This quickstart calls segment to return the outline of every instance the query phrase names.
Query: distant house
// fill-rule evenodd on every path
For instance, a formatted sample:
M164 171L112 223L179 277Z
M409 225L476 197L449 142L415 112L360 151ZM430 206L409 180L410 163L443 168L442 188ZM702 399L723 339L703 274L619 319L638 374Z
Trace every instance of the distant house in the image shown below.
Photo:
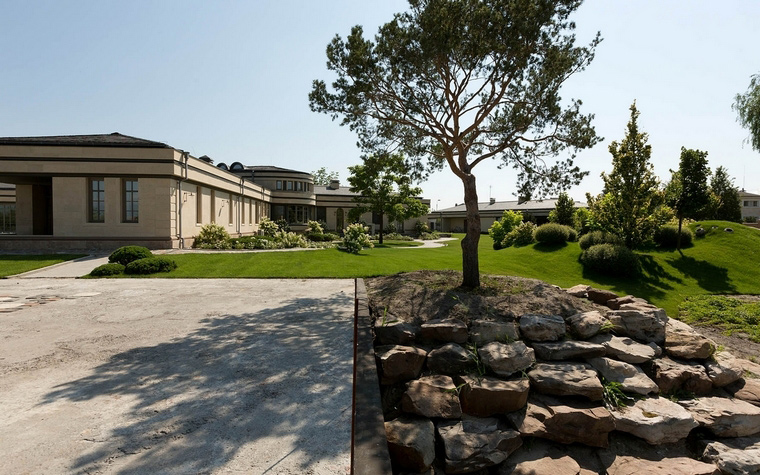
M21 250L112 249L125 244L137 244L152 248L189 248L204 224L215 223L221 225L234 237L257 234L261 218L285 219L294 231L304 230L309 220L326 220L329 229L342 229L347 223L348 210L356 206L351 199L356 195L336 182L327 187L314 185L313 178L309 173L272 166L246 166L239 162L214 164L208 156L194 157L184 151L159 142L114 133L99 135L90 135L0 138L0 182L6 185L0 186L0 250ZM374 222L371 213L361 216L367 223Z
M746 218L755 218L756 220L760 220L760 195L747 192L743 190L739 192L739 196L741 207L741 214L743 221Z
M493 222L501 218L504 211L517 211L534 220L539 224L547 221L550 212L556 207L557 199L518 201L497 201L493 198L488 202L482 202L478 204L481 222L481 233L487 233ZM453 207L431 212L428 216L428 221L435 229L445 232L465 232L466 208L464 203ZM575 207L587 207L586 202L575 201Z

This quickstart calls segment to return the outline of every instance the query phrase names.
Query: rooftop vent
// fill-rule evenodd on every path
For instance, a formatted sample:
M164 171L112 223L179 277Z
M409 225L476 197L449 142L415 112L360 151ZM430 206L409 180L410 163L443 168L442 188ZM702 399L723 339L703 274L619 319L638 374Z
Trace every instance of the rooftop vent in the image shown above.
M490 205L496 204L494 203L496 202L495 198L490 198L489 203L490 201Z
M199 157L199 159L210 164L213 164L213 160L209 157L206 155L202 155L204 156Z
M339 189L340 185L340 181L336 179L334 179L330 181L330 183L327 188L333 190L335 190Z

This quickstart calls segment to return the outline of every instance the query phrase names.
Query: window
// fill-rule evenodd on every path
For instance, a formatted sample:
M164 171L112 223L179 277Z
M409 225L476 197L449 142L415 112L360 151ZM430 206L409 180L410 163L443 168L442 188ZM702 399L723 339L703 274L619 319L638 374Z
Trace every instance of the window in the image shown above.
M15 234L16 230L15 221L16 223L15 211L16 203L0 203L0 234Z
M303 184L305 183L298 181L300 182L296 182L297 188L296 186L296 191L303 191Z
M283 188L283 181L281 180L277 180L276 183L276 190L282 190Z
M229 195L228 206L228 222L231 226L234 222L233 203L233 199L232 194Z
M122 215L122 222L127 223L138 223L139 219L139 194L138 179L122 179L122 194L123 198Z
M210 192L210 222L212 223L216 223L216 201L215 190L212 189Z
M203 220L203 212L202 207L203 203L202 196L202 187L197 185L196 190L196 224L202 224Z
M316 220L319 221L326 222L327 218L326 207L322 206L318 206L316 209Z
M285 217L285 206L281 205L277 205L273 206L273 215L272 219L276 221L277 220L286 218Z
M287 181L287 190L289 191L293 191L293 187L294 187L293 183L295 183L292 181Z
M88 187L90 196L88 214L88 221L95 223L103 223L105 220L105 193L104 178L90 178Z
M298 223L306 223L309 219L309 207L300 205L289 205L288 208L288 215L287 219L289 223L297 224Z

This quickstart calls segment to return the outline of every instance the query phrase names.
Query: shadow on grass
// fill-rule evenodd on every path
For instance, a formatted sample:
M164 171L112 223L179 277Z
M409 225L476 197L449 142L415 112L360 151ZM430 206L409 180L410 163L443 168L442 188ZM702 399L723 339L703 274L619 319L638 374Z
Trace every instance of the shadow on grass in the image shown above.
M538 243L533 246L533 249L540 252L553 252L567 247L567 241L562 243L555 243L551 244L545 243Z
M48 393L41 404L46 405L61 401L77 403L97 399L120 398L134 403L125 407L123 417L108 419L114 425L104 430L104 441L76 455L70 467L72 473L109 472L109 465L119 458L120 473L154 473L167 471L179 473L215 473L223 470L244 448L248 473L310 473L311 465L321 461L329 464L349 450L352 354L351 295L330 299L299 298L258 312L212 316L201 321L202 326L189 334L153 345L134 348L114 355L106 362L94 368L88 376L61 384ZM260 440L256 453L251 453L251 444Z
M674 290L673 284L683 284L682 280L666 271L651 255L639 254L640 270L639 274L626 277L613 277L588 270L584 267L583 274L584 278L612 286L615 291L633 295L648 300L661 299L670 291Z
M687 276L696 280L699 287L704 290L710 293L723 293L725 294L736 293L736 289L728 275L728 269L714 265L706 261L696 259L692 257L683 255L678 257L668 258L667 263Z

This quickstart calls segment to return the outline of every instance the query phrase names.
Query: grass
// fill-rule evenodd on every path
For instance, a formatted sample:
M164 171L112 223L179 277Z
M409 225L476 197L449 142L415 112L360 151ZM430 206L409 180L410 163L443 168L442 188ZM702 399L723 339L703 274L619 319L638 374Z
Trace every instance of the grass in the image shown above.
M717 326L729 335L735 332L741 332L747 334L752 341L760 342L760 328L758 324L760 320L760 302L748 302L724 296L703 295L687 297L680 306L680 318L690 324Z
M46 254L44 255L0 255L0 278L18 274L86 256L83 254Z

